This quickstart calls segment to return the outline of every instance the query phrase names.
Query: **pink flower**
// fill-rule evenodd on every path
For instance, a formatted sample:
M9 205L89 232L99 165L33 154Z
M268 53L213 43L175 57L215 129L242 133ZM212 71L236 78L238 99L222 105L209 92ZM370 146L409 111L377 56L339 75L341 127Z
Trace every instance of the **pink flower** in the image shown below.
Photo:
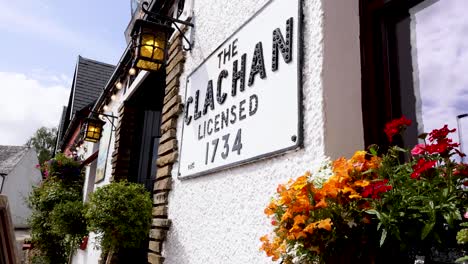
M424 146L425 148L425 144L418 144L411 150L411 154L414 156L423 154L425 151Z
M35 168L36 166L36 168L40 168L40 164L36 164Z
M464 218L467 219L468 219L468 211L466 211L464 215Z

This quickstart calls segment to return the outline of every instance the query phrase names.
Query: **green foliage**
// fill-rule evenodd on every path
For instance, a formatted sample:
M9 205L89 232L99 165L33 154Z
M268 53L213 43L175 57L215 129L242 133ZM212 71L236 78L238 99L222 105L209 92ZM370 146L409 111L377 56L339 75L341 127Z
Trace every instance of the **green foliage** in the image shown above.
M43 181L39 187L35 187L29 197L29 203L32 209L32 215L30 218L32 242L41 254L34 257L37 263L52 263L54 264L67 263L70 252L70 248L74 249L83 236L87 234L82 201L82 184L83 178L80 172L79 163L68 158L63 155L58 155L55 159L45 162L41 169L49 175L48 178Z
M38 156L39 164L43 164L46 161L52 158L57 134L57 128L52 128L40 127L35 133L26 143L26 146L34 148L36 151Z
M152 202L149 194L142 185L123 181L121 182L114 182L98 189L91 195L89 203L87 204L86 217L89 231L100 234L101 245L104 250L123 248L137 248L147 238L151 221Z
M391 239L401 242L401 246L420 245L424 244L431 245L445 243L441 238L447 235L447 230L454 230L462 221L461 213L465 208L467 196L466 191L461 187L466 179L465 175L455 175L457 171L463 170L462 165L450 159L448 155L434 154L423 154L409 161L401 163L400 153L406 153L406 151L394 146L383 158L379 173L381 177L388 179L393 188L390 192L384 194L380 200L373 200L373 205L376 209L381 232ZM420 175L414 173L417 161L423 159L436 162L434 167L429 168ZM382 243L386 240L382 238Z
M61 235L66 234L75 237L79 240L87 234L85 218L84 217L84 206L81 200L71 200L62 202L56 205L49 215L52 228L51 230L54 234Z
M464 228L460 230L459 231L457 234L457 242L460 244L466 244L468 241L468 228ZM461 224L461 226L466 227L468 227L468 222L466 223Z

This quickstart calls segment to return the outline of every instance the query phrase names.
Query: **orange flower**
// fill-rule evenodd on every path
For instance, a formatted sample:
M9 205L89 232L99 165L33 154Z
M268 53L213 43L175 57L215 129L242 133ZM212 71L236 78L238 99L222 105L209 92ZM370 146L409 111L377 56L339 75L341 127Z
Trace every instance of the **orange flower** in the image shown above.
M330 218L327 218L310 224L304 229L304 231L311 234L313 233L315 229L324 229L328 231L331 231L332 222Z
M353 184L359 187L365 187L369 185L370 183L369 181L365 180L359 180L357 181Z
M306 232L310 234L313 234L315 227L316 229L316 224L314 223L310 223L312 224L307 225L305 229L304 227L304 232Z
M357 194L353 194L348 197L351 199L360 199L363 197L361 195Z
M274 214L277 209L277 206L275 201L273 201L275 200L271 201L267 208L265 208L264 213L268 216L270 216Z
M277 188L277 193L281 193L285 191L286 189L286 187L284 185L280 184L279 184Z
M349 186L346 186L344 187L342 192L344 193L342 194L350 193L354 193L355 192L354 189L350 188Z
M323 197L315 206L315 209L326 208L328 205Z
M260 240L262 243L260 250L264 250L267 255L267 256L272 257L272 260L275 261L279 259L280 255L280 254L285 252L285 241L279 237L275 237L272 243L269 240L267 235L260 237Z
M287 205L291 203L293 199L292 200L291 194L287 191L285 191L281 193L279 201L279 205Z
M332 222L330 218L329 218L319 221L318 226L318 228L328 230L326 231L331 231Z
M362 150L360 151L356 151L351 159L353 163L354 162L365 163L366 161L365 157L366 153L366 151Z
M281 219L281 222L287 221L289 219L293 218L293 216L289 210L287 211L283 214L283 215Z
M298 215L294 217L294 225L305 224L305 223L308 218L308 216L302 215Z
M381 158L376 156L372 156L369 162L368 161L368 165L369 169L375 169L379 167L381 163L382 159Z
M306 186L307 184L307 178L309 178L305 175L300 177L291 185L292 189L296 190L300 190Z
M295 238L296 240L302 238L306 238L307 236L305 232L299 232L295 234Z

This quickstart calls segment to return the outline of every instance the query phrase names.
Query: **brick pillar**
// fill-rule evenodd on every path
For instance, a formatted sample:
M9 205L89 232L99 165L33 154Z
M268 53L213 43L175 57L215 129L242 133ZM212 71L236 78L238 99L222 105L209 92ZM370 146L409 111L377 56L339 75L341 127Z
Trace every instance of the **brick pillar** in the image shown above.
M158 168L153 192L153 216L152 225L149 236L150 238L148 258L148 262L152 264L159 264L164 262L164 258L162 254L163 245L168 231L171 225L171 221L168 217L168 199L169 193L172 187L172 171L173 165L178 157L176 130L177 119L182 110L181 98L179 94L179 87L180 83L179 78L183 71L185 59L185 53L182 47L182 39L180 35L176 34L170 47L169 52L169 59L166 68L166 85L161 124L161 132L162 136L160 140L157 163Z

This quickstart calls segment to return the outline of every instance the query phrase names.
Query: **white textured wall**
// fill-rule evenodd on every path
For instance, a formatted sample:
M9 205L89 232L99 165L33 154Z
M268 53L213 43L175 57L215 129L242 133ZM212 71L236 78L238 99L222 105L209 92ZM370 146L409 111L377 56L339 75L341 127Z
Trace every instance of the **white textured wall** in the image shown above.
M36 151L30 148L27 152L11 172L6 177L2 192L8 197L12 218L13 224L15 228L28 228L29 225L27 221L31 214L31 210L26 202L28 198L33 186L38 186L42 178L40 170L35 167L39 163L38 161Z
M303 0L303 10L305 17L303 34L304 38L303 92L304 98L304 148L295 152L192 179L181 181L174 177L174 185L169 198L169 218L173 221L164 250L164 255L168 264L247 263L271 263L263 252L259 252L259 237L271 230L269 222L262 211L278 185L293 177L297 177L323 159L324 151L324 123L322 87L323 35L323 15L321 0ZM185 83L185 77L221 44L230 35L267 2L266 0L254 0L250 1L240 0L196 0L194 4L195 22L195 45L193 51L188 54L185 71L180 83ZM178 131L180 144L181 119L179 118ZM177 163L172 174L177 176ZM184 95L184 86L179 94Z

